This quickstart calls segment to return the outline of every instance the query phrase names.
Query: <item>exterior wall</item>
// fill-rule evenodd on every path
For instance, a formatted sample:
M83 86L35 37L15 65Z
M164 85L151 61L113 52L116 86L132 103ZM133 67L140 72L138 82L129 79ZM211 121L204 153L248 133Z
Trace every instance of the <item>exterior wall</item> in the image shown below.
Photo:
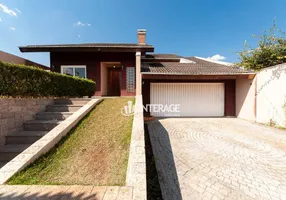
M106 66L102 63L101 64L101 95L107 95L108 89L107 90L108 78L108 70Z
M121 73L121 96L135 96L135 92L130 93L126 91L126 67L135 67L135 53L129 53L119 52L115 53L109 52L51 52L51 67L52 71L61 72L61 65L86 65L87 74L87 78L94 80L96 83L96 91L95 96L102 96L101 87L101 62L120 62L123 67Z
M285 108L286 98L286 64L279 65L262 70L257 76L257 122L262 123L268 123L271 121L275 122L276 125L286 127L286 116L285 118L286 112Z
M45 66L25 59L8 53L1 51L0 52L0 61L1 61L17 64L21 64L31 66L38 67L46 70L50 70L51 69Z
M0 145L3 145L5 142L5 136L14 132L16 132L22 130L22 128L23 122L34 119L35 114L46 109L46 105L51 104L53 103L53 99L18 99L12 98L14 99L0 99Z
M256 84L256 78L254 79L237 79L236 82L236 116L239 118L245 119L251 121L255 121L256 119L256 110L255 108L256 104L255 100Z
M150 83L153 82L167 82L165 83L172 82L197 82L204 82L209 83L213 82L220 83L225 83L225 116L235 116L235 80L186 80L182 79L170 80L165 79L157 80L143 79L142 93L143 95L143 105L150 104Z

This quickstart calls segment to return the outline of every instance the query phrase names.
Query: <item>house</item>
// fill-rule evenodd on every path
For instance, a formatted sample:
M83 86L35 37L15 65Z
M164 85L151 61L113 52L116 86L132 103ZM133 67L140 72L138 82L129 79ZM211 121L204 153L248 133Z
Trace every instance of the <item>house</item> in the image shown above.
M184 57L172 54L154 54L154 47L146 43L146 30L139 29L137 33L138 39L138 43L101 43L79 44L39 45L31 45L19 47L21 52L50 52L51 70L61 73L88 78L93 80L97 83L95 96L128 96L143 95L143 104L165 105L180 104L180 111L175 115L184 116L236 116L240 106L243 102L236 102L237 97L242 98L241 94L251 86L255 73L246 70L223 62L215 62L205 59L197 57ZM168 111L153 112L151 109L151 115L158 116L172 116L175 114Z
M50 70L50 68L46 66L34 62L17 56L10 54L6 52L0 51L0 61L11 63L18 64L23 64L25 65L37 67L45 70Z

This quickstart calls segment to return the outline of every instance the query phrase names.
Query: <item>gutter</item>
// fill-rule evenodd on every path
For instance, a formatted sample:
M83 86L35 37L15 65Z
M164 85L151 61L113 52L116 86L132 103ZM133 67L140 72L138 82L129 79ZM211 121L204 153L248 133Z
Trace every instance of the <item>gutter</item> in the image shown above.
M256 75L256 73L244 73L228 74L194 74L178 73L153 73L145 72L141 72L142 75L178 75L193 76L206 76L221 75L229 75L233 76L238 75Z
M52 46L48 47L34 46L20 46L19 49L22 53L27 52L135 52L139 51L148 52L154 52L154 48L153 46L141 47L116 47L97 46L89 46L85 47L81 46L77 47L76 46L72 47L64 46Z

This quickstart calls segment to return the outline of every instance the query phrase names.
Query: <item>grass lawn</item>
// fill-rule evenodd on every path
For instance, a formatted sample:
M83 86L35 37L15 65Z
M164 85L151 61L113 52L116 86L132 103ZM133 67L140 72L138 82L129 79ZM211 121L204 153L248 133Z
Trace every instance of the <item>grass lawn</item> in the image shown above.
M61 184L70 185L70 184L93 185L125 185L126 173L127 168L131 135L133 116L128 117L121 115L121 110L130 100L134 101L134 98L116 98L112 99L106 99L98 105L64 138L49 152L38 159L31 165L21 172L12 177L8 182L8 184Z

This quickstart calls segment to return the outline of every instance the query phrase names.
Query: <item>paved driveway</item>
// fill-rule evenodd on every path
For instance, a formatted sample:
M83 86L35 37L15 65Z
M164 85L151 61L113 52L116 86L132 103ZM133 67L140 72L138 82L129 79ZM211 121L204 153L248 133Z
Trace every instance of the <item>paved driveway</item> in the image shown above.
M165 200L184 199L272 199L286 199L286 131L279 130L233 118L168 118L153 121L148 123L148 126L162 193Z

